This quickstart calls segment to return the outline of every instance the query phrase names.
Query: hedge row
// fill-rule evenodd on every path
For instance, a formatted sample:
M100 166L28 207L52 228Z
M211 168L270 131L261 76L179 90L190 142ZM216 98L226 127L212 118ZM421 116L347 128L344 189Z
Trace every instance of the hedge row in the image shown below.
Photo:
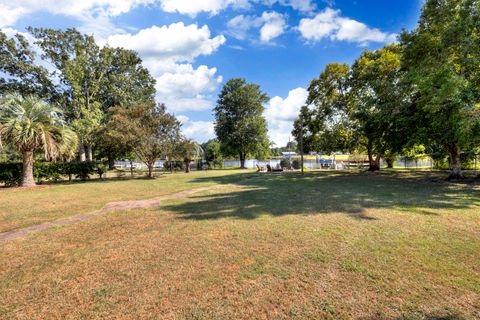
M33 172L35 180L39 183L43 181L57 181L62 179L62 177L68 176L69 182L74 178L84 180L88 179L90 175L97 174L101 177L106 170L104 166L101 164L93 162L35 162ZM9 162L5 163L0 163L0 183L3 183L7 186L15 186L20 184L22 175L22 163L18 162Z

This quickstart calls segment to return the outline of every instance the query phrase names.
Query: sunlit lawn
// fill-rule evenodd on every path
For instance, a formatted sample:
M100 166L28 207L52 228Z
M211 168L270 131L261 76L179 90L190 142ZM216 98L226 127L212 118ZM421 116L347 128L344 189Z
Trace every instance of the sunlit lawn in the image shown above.
M138 180L55 186L46 189L0 192L1 209L9 218L2 218L2 228L9 229L39 221L92 210L111 200L147 198L184 189L207 185L221 185L215 189L183 199L164 201L160 208L115 212L73 225L30 235L26 239L0 243L0 317L7 319L356 319L478 319L480 315L480 186L476 184L453 184L445 182L435 173L413 173L391 172L381 174L313 172L303 177L295 173L279 175L255 174L250 172L221 171L167 176L154 181Z
M170 174L158 174L156 180L141 178L129 179L127 175L124 179L111 178L106 180L96 180L83 183L79 182L51 185L47 184L40 187L46 187L36 190L23 190L0 188L0 232L8 231L81 213L91 212L102 208L107 202L114 201L146 199L197 187L213 185L214 181L205 180L198 184L198 178L205 177L228 176L236 172L227 170L225 171L207 171L193 172L188 175L182 173Z

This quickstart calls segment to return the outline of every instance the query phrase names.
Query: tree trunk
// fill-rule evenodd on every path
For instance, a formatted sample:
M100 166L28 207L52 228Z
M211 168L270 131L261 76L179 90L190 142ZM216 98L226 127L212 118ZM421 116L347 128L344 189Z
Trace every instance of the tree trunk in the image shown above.
M93 154L92 147L89 143L89 145L87 145L87 161L91 161L89 162L93 161Z
M461 170L461 160L460 156L461 154L461 150L459 146L455 145L454 147L450 149L450 155L452 166L452 170L449 177L450 180L463 179L464 177Z
M387 168L392 169L394 167L394 163L395 161L394 157L390 156L387 156L385 159L385 160L387 164Z
M114 170L115 168L115 161L113 157L109 156L108 157L108 169L110 170Z
M369 162L369 171L379 171L378 156L377 159L374 159L372 147L371 143L369 143L367 147L368 156Z
M240 153L240 169L246 169L245 164L245 155L242 153Z
M79 161L81 162L85 162L86 160L85 146L84 146L83 142L80 142L79 145Z
M387 167L388 169L392 169L393 167L394 162L392 161L387 160L386 163L387 161Z
M34 156L34 152L32 151L24 151L23 154L23 164L22 177L21 186L28 187L35 186L35 183L33 174Z
M131 177L135 176L134 175L133 165L133 161L131 159L130 161L130 169Z
M190 167L190 161L188 160L183 161L185 162L185 172L188 173L189 173L191 168Z
M153 178L153 171L154 163L148 163L148 176L149 178Z
M382 154L378 154L376 157L375 161L375 165L377 169L377 170L381 170L381 164Z

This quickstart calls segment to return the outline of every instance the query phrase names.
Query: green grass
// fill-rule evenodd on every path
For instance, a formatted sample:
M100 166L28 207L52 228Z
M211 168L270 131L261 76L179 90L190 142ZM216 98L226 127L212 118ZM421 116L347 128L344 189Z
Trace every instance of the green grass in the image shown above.
M86 318L111 319L382 319L479 319L480 315L480 191L478 184L450 184L436 173L387 172L379 174L347 172L309 172L303 178L299 174L269 175L225 171L214 173L170 176L153 181L121 181L105 184L104 192L115 193L119 184L147 183L128 197L150 198L169 190L163 188L178 179L178 188L217 185L221 187L188 198L165 201L159 208L116 212L77 224L31 235L25 239L0 244L0 319L82 319ZM86 197L89 183L27 191L31 196L22 196L22 190L10 193L10 197L23 197L23 206L35 207L37 194L71 186L78 198Z

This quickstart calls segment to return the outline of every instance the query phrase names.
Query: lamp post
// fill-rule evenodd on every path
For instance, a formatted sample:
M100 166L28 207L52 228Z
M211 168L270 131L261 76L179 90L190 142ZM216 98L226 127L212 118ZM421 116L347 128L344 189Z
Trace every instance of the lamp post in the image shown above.
M301 127L300 128L300 144L301 162L301 171L302 177L304 174L304 156L303 139L303 116L304 115L300 114L300 123Z

